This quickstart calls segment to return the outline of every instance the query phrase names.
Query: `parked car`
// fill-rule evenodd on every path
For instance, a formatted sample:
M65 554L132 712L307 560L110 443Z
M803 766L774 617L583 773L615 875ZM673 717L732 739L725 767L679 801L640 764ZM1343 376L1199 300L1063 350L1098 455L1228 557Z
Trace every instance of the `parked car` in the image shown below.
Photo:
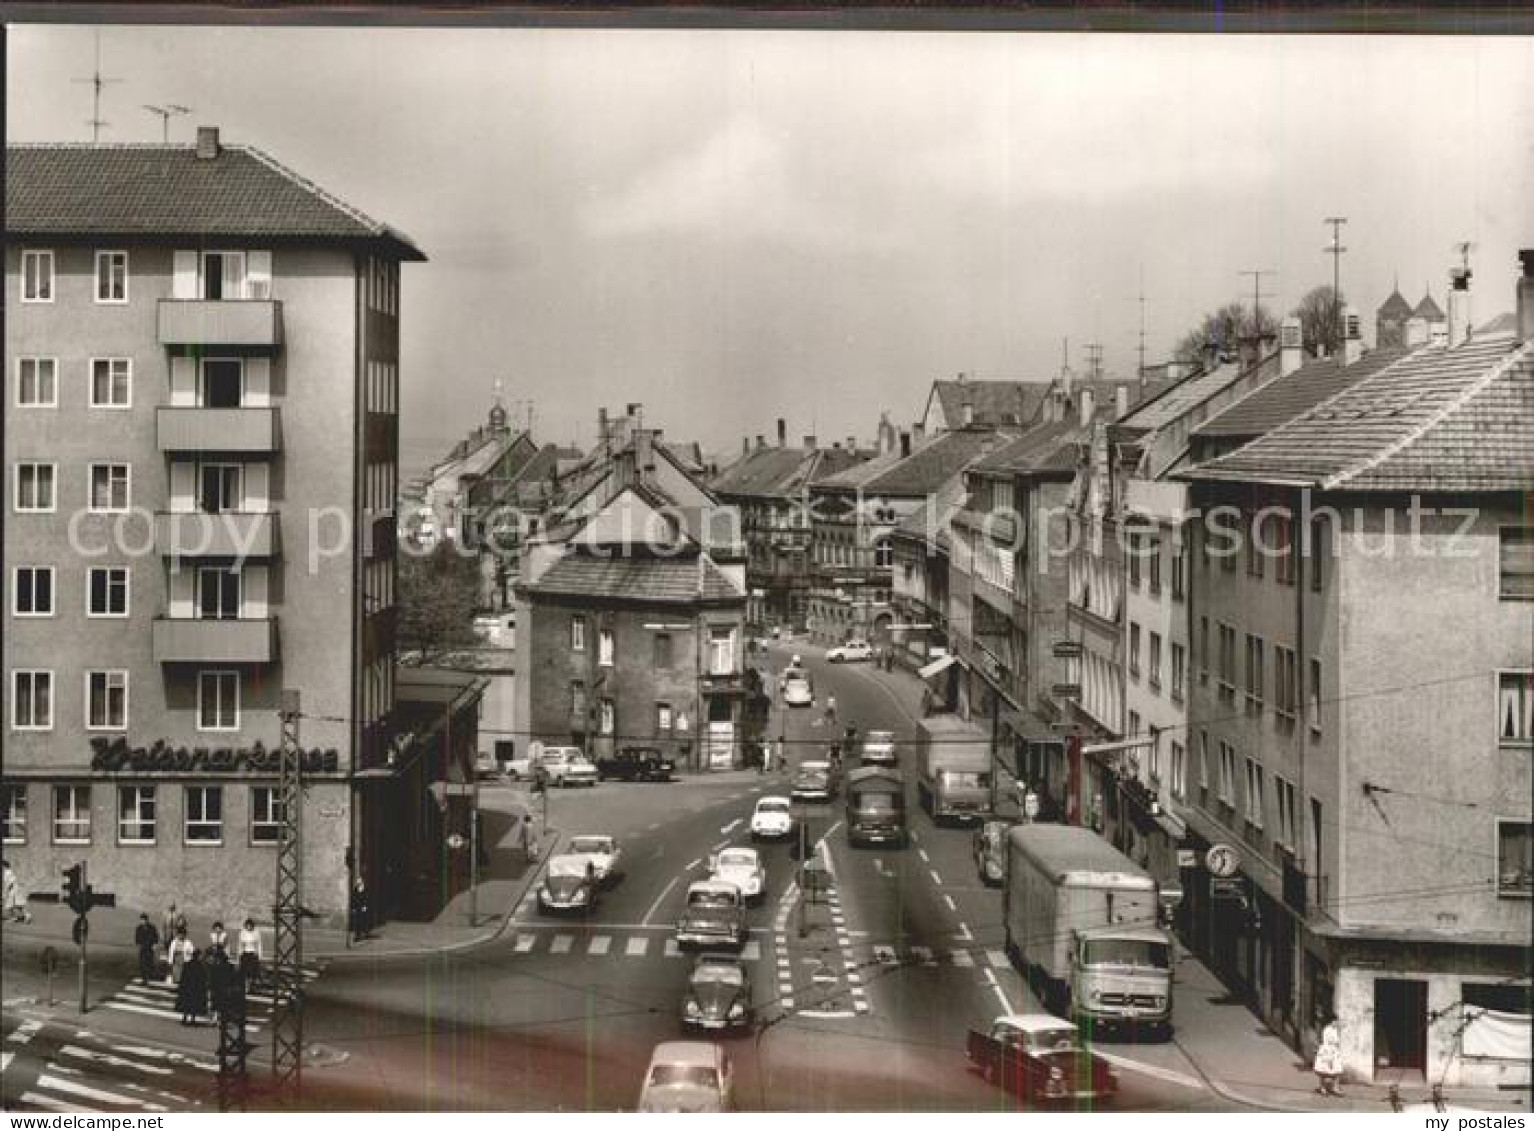
M800 675L787 678L783 688L783 697L785 705L791 707L812 706L814 699L812 687L808 679Z
M791 799L780 796L766 796L757 801L750 822L750 831L753 839L777 839L792 835L794 824Z
M1007 836L1011 823L1003 821L986 821L975 830L972 839L972 856L980 879L987 885L1001 885L1006 877Z
M1010 1014L996 1018L988 1031L970 1030L967 1040L967 1056L986 1079L1021 1099L1037 1102L1061 1102L1109 1098L1118 1091L1118 1075L1113 1066L1083 1046L1074 1025L1051 1014Z
M710 872L712 878L736 884L747 904L759 901L764 895L766 887L766 874L757 849L746 847L729 847L719 851L711 860Z
M730 1058L722 1047L708 1042L679 1041L657 1044L646 1070L637 1106L639 1112L687 1113L727 1111L732 1104L733 1072Z
M829 801L836 794L836 782L831 763L827 761L807 760L800 763L792 782L791 795L794 800L811 801Z
M850 641L842 645L829 649L826 654L826 660L830 663L844 663L868 661L872 659L874 651L871 645L864 641Z
M704 955L699 958L690 975L682 1007L683 1024L707 1030L750 1026L752 1017L751 981L743 963L738 959L721 955Z
M592 865L596 882L601 885L614 879L620 874L621 849L615 837L603 834L586 834L572 837L566 850L567 855L580 858Z
M744 899L736 884L719 880L705 880L692 883L688 889L684 911L677 925L676 940L680 946L720 946L743 947L747 937Z
M534 780L543 787L594 786L598 779L597 769L577 747L546 747L538 759L534 772Z
M593 909L597 898L597 883L594 873L585 857L570 855L559 855L550 859L538 892L538 903L540 910L549 913L571 912L588 913Z
M673 778L675 766L673 760L665 756L659 749L650 747L625 747L620 749L609 758L599 760L597 764L599 780L651 781L669 781Z
M861 749L861 762L872 764L893 765L897 760L897 749L894 732L887 730L869 730L864 736Z

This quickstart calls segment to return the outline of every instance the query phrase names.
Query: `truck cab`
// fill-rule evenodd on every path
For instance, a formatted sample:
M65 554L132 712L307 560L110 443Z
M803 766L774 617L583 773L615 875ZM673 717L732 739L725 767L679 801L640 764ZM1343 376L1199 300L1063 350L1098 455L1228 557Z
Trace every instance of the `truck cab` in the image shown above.
M1153 928L1133 929L1106 928L1075 933L1072 1002L1073 1013L1084 1022L1160 1026L1169 1024L1172 1013L1172 944L1166 932Z
M877 767L862 767L851 772L846 779L845 819L849 843L855 846L868 843L889 844L905 847L908 842L906 810L905 781L899 771Z

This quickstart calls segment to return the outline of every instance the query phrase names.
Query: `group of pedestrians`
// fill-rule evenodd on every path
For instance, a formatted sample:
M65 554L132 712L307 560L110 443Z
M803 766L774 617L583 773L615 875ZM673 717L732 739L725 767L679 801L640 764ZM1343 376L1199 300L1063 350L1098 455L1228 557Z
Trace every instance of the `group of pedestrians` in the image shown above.
M157 929L147 913L142 913L133 938L138 951L140 977L143 984L162 980L176 989L176 1005L183 1025L194 1025L209 1013L210 999L215 1012L222 1012L232 1000L243 1001L246 991L259 980L264 954L262 936L253 919L247 918L235 937L231 959L231 936L221 921L215 921L210 928L207 949L198 948L190 939L187 917L172 902Z

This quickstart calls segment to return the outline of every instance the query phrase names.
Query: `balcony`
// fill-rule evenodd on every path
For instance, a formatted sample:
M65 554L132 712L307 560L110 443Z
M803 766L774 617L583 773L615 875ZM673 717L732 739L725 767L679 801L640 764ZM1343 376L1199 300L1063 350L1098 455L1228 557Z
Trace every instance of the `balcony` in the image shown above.
M155 522L157 554L166 557L271 558L279 555L279 522L276 513L226 512L158 513Z
M156 663L271 663L278 657L276 617L222 620L158 617L153 624L152 649Z
M280 424L278 410L272 407L218 408L161 406L157 410L157 442L160 451L169 454L209 452L255 454L271 454L280 450Z
M161 346L174 347L218 346L272 350L282 344L282 304L277 300L249 299L243 300L213 299L199 300L161 299L158 304L158 336Z

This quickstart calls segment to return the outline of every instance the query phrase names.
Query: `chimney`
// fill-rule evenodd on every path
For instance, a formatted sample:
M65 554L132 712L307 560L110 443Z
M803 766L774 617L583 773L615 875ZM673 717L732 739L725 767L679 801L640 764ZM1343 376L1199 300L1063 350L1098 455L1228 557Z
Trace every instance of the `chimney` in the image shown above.
M599 444L605 446L609 438L609 426L608 413L606 407L600 407L598 411L597 427Z
M925 437L925 432L924 423L918 422L912 425L911 434L913 447L918 448L924 443Z
M1409 348L1414 348L1427 344L1429 337L1429 328L1427 320L1421 316L1413 316L1407 320L1405 327L1405 345Z
M1092 423L1094 415L1094 391L1089 387L1084 387L1079 391L1080 419L1081 426L1086 427Z
M653 447L653 434L650 430L641 428L633 430L634 448L635 477L637 481L643 481L653 473L655 465Z
M777 418L777 445L780 449L786 447L786 439L787 435L786 428L786 420L783 418Z
M1362 357L1363 347L1359 314L1349 306L1344 311L1344 332L1342 365L1346 366L1354 364Z
M857 441L855 436L849 435L846 439L845 446L847 450L855 452L857 449Z
M901 431L899 435L899 441L901 458L906 458L910 456L911 452L911 434L906 431Z
M962 409L962 423L963 427L968 428L974 426L974 406L972 400L967 399L963 402Z
M196 157L201 160L212 160L218 158L220 151L219 128L215 126L198 126L196 140Z
M1115 419L1121 419L1127 416L1129 408L1128 387L1124 385L1118 385L1115 389Z
M1470 335L1471 325L1470 281L1472 273L1467 267L1454 268L1450 273L1451 281L1451 289L1449 294L1448 327L1448 348L1455 348L1467 341Z
M1289 316L1283 322L1280 329L1280 375L1288 375L1302 366L1304 357L1302 324L1296 316Z
M743 435L741 450L742 458L745 458L749 456L751 449L749 438Z
M805 434L803 437L803 447L807 450L814 450L818 447L817 438L814 434Z
M756 448L760 450L766 447L764 436L761 434L757 434L755 438Z
M1516 341L1520 344L1528 343L1534 340L1534 248L1521 249L1519 254L1522 270L1517 284L1516 299L1517 320L1515 330Z

